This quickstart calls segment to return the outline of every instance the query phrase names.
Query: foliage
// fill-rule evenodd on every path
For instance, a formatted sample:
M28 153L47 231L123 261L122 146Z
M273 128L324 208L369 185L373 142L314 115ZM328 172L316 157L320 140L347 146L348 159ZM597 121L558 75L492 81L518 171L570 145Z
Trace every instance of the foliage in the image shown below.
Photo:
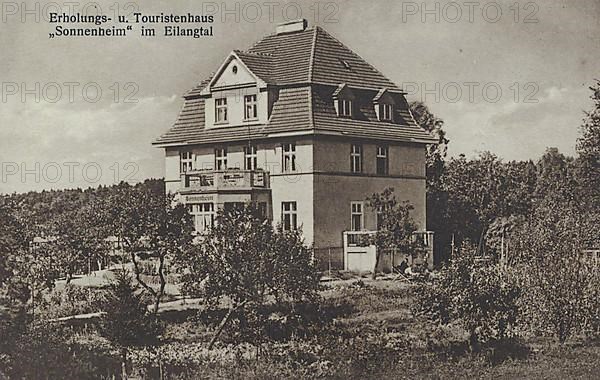
M103 303L103 310L105 313L102 318L100 330L103 335L117 346L126 348L132 346L141 346L157 344L162 327L156 318L148 313L147 307L133 285L127 272L117 273L116 280L110 287Z
M509 271L488 261L481 261L475 253L473 247L464 247L448 266L441 270L438 277L431 283L421 286L417 292L416 299L415 311L443 324L456 323L463 327L469 334L471 348L476 349L479 343L488 341L492 339L499 340L505 339L513 333L518 314L517 301L520 294L520 290Z
M22 334L14 338L10 343L10 351L0 358L0 373L11 378L34 379L57 379L61 378L96 379L113 374L118 367L118 360L110 348L96 342L92 345L88 345L78 340L69 329L57 324L36 323L32 325Z
M104 200L91 192L88 196L75 199L55 207L61 209L47 223L42 232L48 240L43 249L48 250L55 259L62 275L64 275L68 285L75 273L89 273L92 269L92 263L105 256L107 250L103 240L109 236L108 227L100 222L103 218L102 213L106 212Z
M596 80L593 86L589 87L592 92L591 98L593 102L593 109L585 114L585 118L581 127L581 134L577 141L578 167L578 179L582 187L582 193L591 203L598 213L600 206L600 80Z
M269 318L263 313L258 312L263 306L273 301L277 303L286 302L294 303L315 300L318 283L318 275L312 259L312 251L304 245L299 232L287 232L280 229L275 229L270 221L261 217L259 213L251 203L242 208L232 208L219 213L215 225L198 245L181 257L181 267L186 268L183 277L182 291L188 295L204 297L210 309L218 309L222 302L229 303L230 309L219 330L223 328L229 318L234 317L239 321L238 326L242 329L261 329ZM253 335L261 336L258 331Z
M193 224L189 213L183 204L174 204L173 196L165 193L164 181L147 181L134 187L124 183L120 184L110 196L109 201L112 206L107 216L107 221L112 227L112 233L124 242L124 247L134 266L136 280L154 299L153 313L157 312L166 285L165 272L166 260L173 260L184 252L192 240ZM158 262L157 272L160 283L158 290L152 287L142 279L143 270L137 257L139 252L150 252Z
M448 198L448 194L444 188L444 179L446 167L446 163L447 149L449 141L444 130L444 121L433 114L423 102L416 101L410 103L409 107L412 115L418 125L439 139L437 142L426 146L426 199L427 207L426 224L429 230L435 231L434 239L435 241L434 247L436 256L443 258L447 255L444 248L450 243L452 231L446 227L449 221L446 205Z
M376 258L372 276L375 278L377 269L382 252L389 250L395 249L406 254L413 255L417 246L413 238L413 233L418 229L410 214L414 207L407 201L400 203L393 194L394 188L387 188L381 193L376 193L367 198L368 207L378 214L378 227L376 233L368 236L368 244L376 246Z
M552 333L561 344L574 334L583 332L586 323L594 321L599 302L595 297L595 291L600 285L596 264L583 254L585 239L580 238L595 226L590 225L585 213L579 211L572 194L568 191L560 191L546 197L538 206L534 214L513 233L511 243L513 247L510 262L518 267L520 280L524 289L523 310L523 317L534 333Z
M67 284L62 290L55 289L44 299L40 303L35 310L41 309L42 317L47 319L64 317L81 314L97 312L101 311L106 294L105 289L89 288L71 284Z

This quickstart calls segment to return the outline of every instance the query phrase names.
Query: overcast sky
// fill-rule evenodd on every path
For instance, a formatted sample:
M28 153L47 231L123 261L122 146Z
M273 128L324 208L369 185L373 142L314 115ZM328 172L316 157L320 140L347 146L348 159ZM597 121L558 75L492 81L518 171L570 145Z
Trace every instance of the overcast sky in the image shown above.
M600 76L600 1L594 0L518 2L510 1L449 2L395 1L314 1L226 2L227 14L222 2L172 1L119 2L121 14L128 14L132 5L145 14L159 14L214 13L214 37L139 37L139 24L124 38L48 38L56 25L46 22L47 14L60 3L40 3L4 2L0 27L0 70L2 81L2 102L0 108L0 192L7 192L96 185L163 176L163 151L151 146L151 141L170 127L182 104L181 95L216 69L232 49L245 49L274 30L276 23L301 16L309 20L309 25L320 25L409 92L409 100L424 100L435 114L444 120L450 143L449 154L471 156L488 149L507 160L537 159L547 147L557 147L564 153L573 154L583 111L591 107L589 85ZM115 17L114 0L98 1L102 13ZM95 11L85 3L70 2L77 11ZM157 34L162 34L162 24L156 24ZM97 88L103 92L96 100ZM68 9L69 2L59 4Z

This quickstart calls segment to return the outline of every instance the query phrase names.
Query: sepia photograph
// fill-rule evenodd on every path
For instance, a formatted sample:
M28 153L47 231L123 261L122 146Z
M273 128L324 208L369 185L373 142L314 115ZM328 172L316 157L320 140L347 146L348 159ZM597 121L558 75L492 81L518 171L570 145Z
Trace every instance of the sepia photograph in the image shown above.
M403 0L219 0L96 0L0 0L0 379L182 379L597 379L600 372L600 0L407 1Z

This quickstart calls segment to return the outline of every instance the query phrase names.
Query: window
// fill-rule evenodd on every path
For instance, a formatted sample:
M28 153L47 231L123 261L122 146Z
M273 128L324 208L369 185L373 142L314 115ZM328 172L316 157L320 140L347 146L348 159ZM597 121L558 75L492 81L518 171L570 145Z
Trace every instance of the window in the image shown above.
M351 202L351 231L362 231L364 223L363 206L363 202Z
M245 203L241 202L225 202L223 208L224 211L228 213L235 211L243 211L245 207Z
M352 144L351 149L350 159L351 163L351 172L358 173L362 171L362 146L357 144Z
M258 115L257 114L257 95L253 94L255 95L245 95L244 98L244 120L250 120L257 119Z
M227 99L225 98L217 98L219 99L215 99L215 123L225 123L228 121L227 112Z
M388 147L384 146L377 146L376 162L376 166L377 174L380 175L388 175Z
M218 170L223 170L227 169L227 149L225 148L217 148L219 149L215 149L215 169Z
M392 112L393 108L391 104L379 104L379 119L382 120L391 121L392 119Z
M292 172L296 171L296 147L295 143L286 143L288 144L283 144L282 148L283 160L282 164L283 168L283 172Z
M202 203L196 204L188 205L189 209L194 221L194 225L196 232L202 233L207 231L212 227L214 223L215 215L213 203Z
M244 169L247 170L256 170L257 168L257 150L256 146L252 145L244 147L244 154L245 158L244 162Z
M282 202L282 219L281 217L282 222L283 230L288 231L297 230L297 206L296 202Z
M184 152L180 152L180 172L183 173L193 170L193 165L194 157L192 152L190 151L182 151Z
M340 99L338 100L339 104L339 116L344 116L348 117L352 116L352 101L348 99Z

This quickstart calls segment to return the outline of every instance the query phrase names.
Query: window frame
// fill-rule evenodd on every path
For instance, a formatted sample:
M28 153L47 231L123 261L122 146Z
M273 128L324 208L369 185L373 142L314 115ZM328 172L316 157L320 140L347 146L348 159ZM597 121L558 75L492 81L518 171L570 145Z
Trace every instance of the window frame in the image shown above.
M215 158L215 170L219 171L220 170L227 170L228 158L228 152L226 147L222 148L215 148L214 154Z
M294 231L298 229L297 203L296 201L281 201L281 223L283 231Z
M291 143L286 143L282 144L282 173L289 173L296 172L297 168L296 161L296 143L295 142Z
M363 148L362 144L355 144L351 144L350 157L350 171L353 173L363 173ZM355 148L358 148L356 152Z
M215 101L215 124L224 124L228 123L228 110L227 97L222 97L220 98L215 98L214 103ZM223 119L220 119L220 115L224 115ZM224 111L221 114L220 111Z
M195 157L194 153L190 150L179 151L179 157L180 163L179 167L180 171L180 175L194 170L194 165Z
M258 156L257 154L258 150L256 145L246 145L248 146L244 146L244 170L249 170L254 171L258 169Z
M379 106L379 120L384 121L393 121L393 105L391 104L385 103L381 103L377 106Z
M365 216L364 212L365 208L365 201L351 201L350 206L350 214L351 218L350 222L350 226L351 231L365 231L365 223L364 225ZM355 220L355 216L359 216L358 222L361 226L356 226Z
M244 95L244 120L247 121L257 120L258 118L258 99L257 94L251 94L247 95ZM249 107L251 107L252 113L254 115L250 115L249 111Z
M389 146L385 145L376 145L376 171L377 175L389 175ZM380 169L380 163L383 159L383 166L381 171Z
M188 210L191 215L193 219L194 227L195 232L200 234L208 232L208 230L214 226L216 214L215 211L214 203L210 202L204 202L202 203L188 204ZM203 228L199 229L198 226L203 226Z
M338 115L342 117L352 117L353 113L353 101L350 99L345 98L341 98L339 99L338 100Z

